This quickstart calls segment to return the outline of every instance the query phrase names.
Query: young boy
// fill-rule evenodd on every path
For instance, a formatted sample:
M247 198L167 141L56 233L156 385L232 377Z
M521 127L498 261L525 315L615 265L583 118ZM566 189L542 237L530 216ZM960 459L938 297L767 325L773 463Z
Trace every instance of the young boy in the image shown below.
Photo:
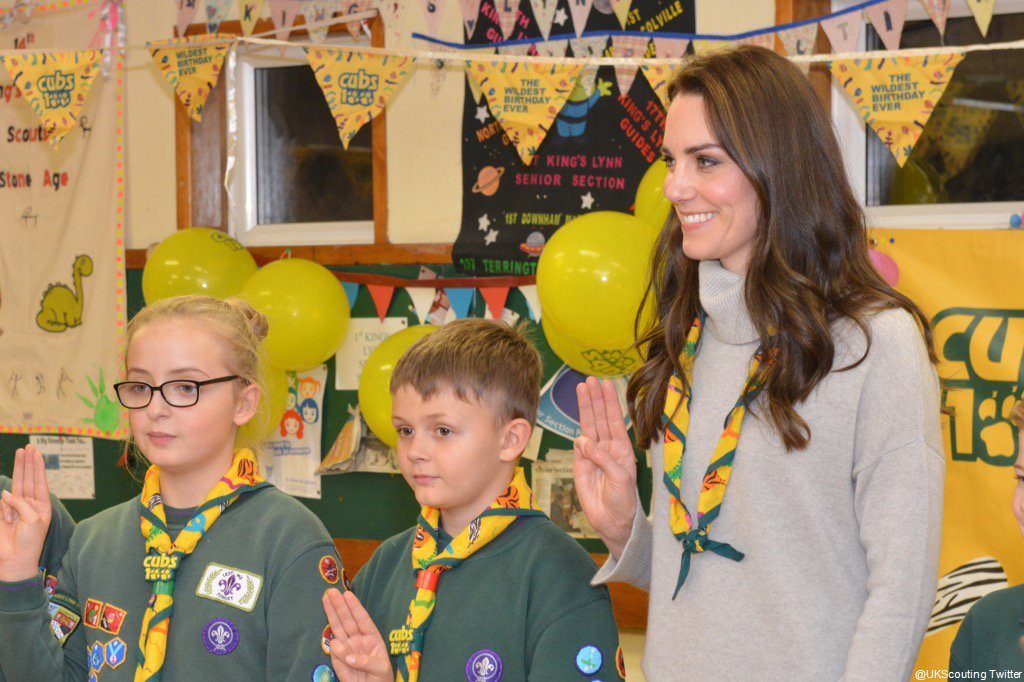
M538 510L518 459L530 439L537 408L541 374L541 357L520 328L476 318L452 322L415 343L397 363L391 381L399 467L423 508L416 526L384 542L357 575L348 594L331 591L323 598L335 639L330 644L333 665L341 680L468 681L527 680L552 681L625 679L608 590L588 584L596 567L585 551Z

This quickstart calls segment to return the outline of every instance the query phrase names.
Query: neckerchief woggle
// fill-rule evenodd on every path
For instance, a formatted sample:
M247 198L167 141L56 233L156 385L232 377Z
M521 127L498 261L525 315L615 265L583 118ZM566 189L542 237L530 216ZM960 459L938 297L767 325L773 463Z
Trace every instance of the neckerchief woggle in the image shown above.
M139 501L140 527L145 541L146 555L143 562L146 581L151 583L152 594L143 618L136 658L137 665L134 680L138 682L154 682L159 680L165 657L173 602L175 575L183 560L192 553L201 539L228 506L243 494L269 486L260 474L258 464L252 452L247 449L237 449L234 454L231 466L210 492L205 500L173 541L168 530L163 502L160 492L160 469L155 464L148 469Z
M395 682L416 682L420 669L424 637L436 604L439 577L443 572L454 569L474 553L492 541L520 517L545 515L538 509L522 468L517 467L509 486L493 503L445 546L439 548L439 530L440 510L432 507L422 507L412 546L412 567L416 577L416 594L411 602L403 630L408 641L407 653L396 660Z
M688 574L692 554L710 551L734 561L741 561L745 555L728 544L709 539L710 525L719 514L730 477L741 428L747 409L763 387L763 374L760 370L764 356L760 348L752 357L746 382L739 398L726 417L723 430L703 479L697 505L697 524L694 528L692 518L682 498L680 487L682 464L690 418L690 404L693 388L693 368L705 315L701 314L694 321L688 333L679 361L685 377L685 384L674 372L669 381L663 415L664 483L670 495L669 524L674 535L682 544L682 555L679 575L673 596L676 597Z

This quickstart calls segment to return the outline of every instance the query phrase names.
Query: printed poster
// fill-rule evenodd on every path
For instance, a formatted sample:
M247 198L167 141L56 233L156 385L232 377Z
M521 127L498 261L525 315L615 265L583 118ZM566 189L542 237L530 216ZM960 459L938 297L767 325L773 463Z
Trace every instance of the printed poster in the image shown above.
M93 439L76 436L63 436L31 435L28 442L37 448L43 457L47 480L51 493L61 499L95 499L95 483Z
M573 450L550 450L545 454L545 459L534 462L532 466L532 489L536 497L539 508L547 514L554 524L574 538L597 538L597 534L585 516L574 485L573 468Z
M263 446L269 456L269 463L266 467L266 479L283 491L293 496L317 499L321 498L320 478L317 472L321 457L322 412L327 374L326 364L313 369L288 375L294 378L289 386L285 410L281 417L278 428Z
M368 357L379 344L391 335L408 327L408 319L404 317L388 317L382 321L377 317L351 319L345 339L335 356L336 363L335 391L357 390L362 370Z

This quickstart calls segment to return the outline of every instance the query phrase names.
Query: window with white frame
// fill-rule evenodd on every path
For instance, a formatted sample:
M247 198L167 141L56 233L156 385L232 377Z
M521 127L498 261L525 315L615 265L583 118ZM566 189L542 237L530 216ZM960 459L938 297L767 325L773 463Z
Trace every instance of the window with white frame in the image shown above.
M347 150L342 146L333 117L301 47L286 48L283 55L277 46L241 46L229 67L228 153L229 229L245 245L369 244L374 240L373 144L370 124L365 125L351 141ZM351 39L332 36L330 43L351 43Z
M872 131L866 129L839 87L833 87L833 113L844 147L850 177L874 225L893 227L944 227L985 228L1008 227L1011 214L1019 213L1024 196L1024 79L1024 52L1018 50L970 51L961 62L906 164L900 169L893 156ZM1024 0L1003 0L998 4L987 35L983 37L964 0L953 0L943 39L919 2L910 2L901 43L901 48L1007 42L1024 38ZM883 44L867 21L859 49L884 50ZM854 3L833 2L833 11Z

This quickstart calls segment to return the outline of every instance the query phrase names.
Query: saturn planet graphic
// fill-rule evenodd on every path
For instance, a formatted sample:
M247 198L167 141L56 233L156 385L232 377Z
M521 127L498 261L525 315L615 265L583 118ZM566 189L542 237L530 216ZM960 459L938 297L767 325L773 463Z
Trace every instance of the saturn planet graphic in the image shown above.
M490 166L485 166L480 170L476 184L472 188L471 192L482 194L485 196L491 196L495 194L499 186L500 179L503 175L505 171L505 167L497 168Z

